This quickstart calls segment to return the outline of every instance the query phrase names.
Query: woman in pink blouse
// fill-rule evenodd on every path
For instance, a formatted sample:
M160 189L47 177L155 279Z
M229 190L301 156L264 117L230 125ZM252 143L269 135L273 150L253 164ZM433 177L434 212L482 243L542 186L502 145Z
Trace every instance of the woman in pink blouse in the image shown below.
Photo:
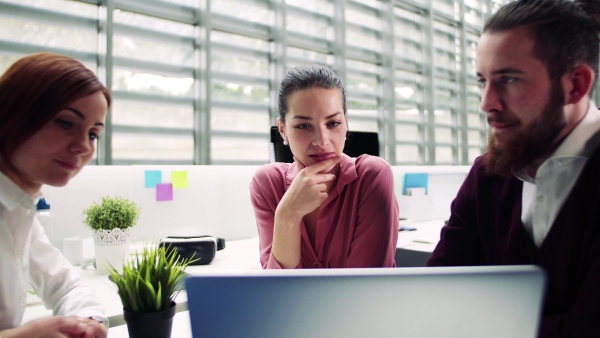
M390 165L382 158L366 155L352 158L342 153L348 129L344 87L339 78L328 68L316 64L291 69L280 85L278 102L279 108L278 127L285 144L289 145L294 156L294 163L271 163L260 168L255 174L250 186L251 200L255 212L260 240L261 265L266 269L293 268L326 268L395 267L394 257L398 233L398 206L394 192L393 174Z

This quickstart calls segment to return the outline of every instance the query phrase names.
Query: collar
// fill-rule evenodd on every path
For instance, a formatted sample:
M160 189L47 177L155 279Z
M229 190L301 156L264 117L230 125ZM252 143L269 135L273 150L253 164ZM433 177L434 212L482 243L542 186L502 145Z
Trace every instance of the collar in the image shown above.
M595 104L590 100L588 105L588 109L584 117L572 131L567 136L552 154L542 163L538 169L538 174L543 170L547 169L548 165L558 159L568 160L576 157L588 159L596 148L599 141L597 135L600 130L600 112ZM518 169L513 172L514 176L523 181L531 183L535 182L534 178L530 177L524 169Z
M594 103L590 100L586 114L579 124L578 124L564 140L549 158L573 157L578 156L588 158L591 154L593 150L586 146L588 142L600 129L600 112Z
M9 178L5 174L0 171L0 204L4 205L6 209L10 211L14 210L19 204L22 204L29 209L33 209L42 195L41 192L37 192L33 198L26 193Z

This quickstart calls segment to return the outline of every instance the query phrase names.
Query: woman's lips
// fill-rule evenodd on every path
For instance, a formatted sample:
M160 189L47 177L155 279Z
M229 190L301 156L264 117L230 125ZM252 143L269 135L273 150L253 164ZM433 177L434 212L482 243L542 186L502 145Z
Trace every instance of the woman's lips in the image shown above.
M78 168L78 166L73 162L63 161L59 160L55 160L60 166L68 170L77 170Z
M334 157L334 153L320 153L316 154L313 154L309 155L310 158L317 162L319 162L324 161L333 157Z

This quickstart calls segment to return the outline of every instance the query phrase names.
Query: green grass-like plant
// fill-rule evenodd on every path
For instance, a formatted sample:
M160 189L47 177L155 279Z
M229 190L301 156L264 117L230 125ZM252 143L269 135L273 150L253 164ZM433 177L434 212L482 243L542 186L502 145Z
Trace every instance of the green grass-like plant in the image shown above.
M193 256L182 260L177 251L164 246L159 247L155 245L149 248L145 247L142 253L124 262L122 275L113 267L109 268L110 279L116 284L124 309L131 312L144 313L161 311L170 308L178 293L177 286L180 281L185 275L184 269L191 263L197 260Z
M103 196L100 204L93 202L91 206L83 211L84 218L83 223L93 230L102 230L100 229L111 230L117 228L122 229L126 229L135 225L139 217L141 209L132 201L126 198L116 196L116 197Z

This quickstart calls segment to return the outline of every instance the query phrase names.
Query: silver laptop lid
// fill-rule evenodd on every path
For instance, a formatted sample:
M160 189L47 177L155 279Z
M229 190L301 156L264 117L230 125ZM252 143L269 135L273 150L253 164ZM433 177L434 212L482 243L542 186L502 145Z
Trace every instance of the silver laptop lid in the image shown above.
M241 275L229 274L223 275L191 276L186 281L191 325L193 337L253 337L268 338L325 337L352 337L482 338L535 338L537 333L546 278L539 268L532 266L489 266L485 267L448 267L369 269L343 269L264 271Z

